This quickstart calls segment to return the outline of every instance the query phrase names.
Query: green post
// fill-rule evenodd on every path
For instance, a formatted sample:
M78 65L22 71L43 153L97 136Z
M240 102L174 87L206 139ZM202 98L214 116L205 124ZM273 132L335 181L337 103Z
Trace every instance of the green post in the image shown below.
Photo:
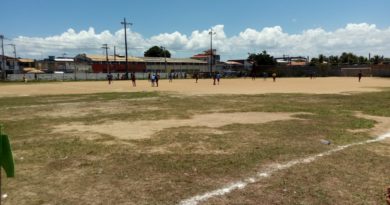
M1 176L1 167L5 170L7 178L8 177L14 177L14 162L12 154L12 150L10 144L9 139L7 135L3 134L3 127L4 126L0 125L0 205L1 205L2 198L1 185L2 181Z

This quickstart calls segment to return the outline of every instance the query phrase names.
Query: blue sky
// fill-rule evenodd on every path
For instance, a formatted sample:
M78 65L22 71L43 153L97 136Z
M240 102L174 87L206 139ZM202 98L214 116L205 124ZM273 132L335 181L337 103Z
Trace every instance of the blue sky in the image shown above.
M144 43L139 45L133 42L133 47L146 47L153 43L160 43L152 38L164 34L171 34L178 32L180 37L164 39L160 38L162 44L169 40L182 41L178 43L166 43L168 48L176 49L179 56L181 51L196 52L207 46L205 41L194 47L188 46L194 31L202 32L218 25L223 25L221 32L224 36L216 36L216 44L218 48L218 38L221 44L232 44L239 35L249 29L253 29L259 32L255 35L266 36L261 31L265 28L281 29L280 33L285 34L294 39L294 35L302 35L306 31L320 28L326 33L334 33L339 29L347 29L347 24L366 25L366 29L375 24L375 29L380 31L374 38L385 35L390 27L390 0L373 0L369 1L351 0L282 0L276 1L266 0L199 0L195 1L185 0L89 0L2 0L0 16L0 34L4 35L11 41L20 44L22 54L27 46L22 44L21 35L31 42L39 38L43 39L62 35L70 29L75 30L75 36L66 40L75 39L79 31L87 31L92 27L96 35L106 31L111 32L113 38L120 36L114 34L122 29L120 22L125 17L134 24L131 28L132 32ZM255 52L266 49L276 54L296 52L292 50L286 50L284 43L278 51L278 43L272 45L257 38L252 37L258 39L255 47L247 46L239 52L229 52L233 47L221 49L221 53L228 53L232 56L243 56L248 52ZM313 51L299 51L301 55L316 55L324 52L319 48ZM351 52L359 52L359 46L348 46ZM388 50L380 50L372 52L380 52L390 55ZM63 48L66 52L73 53L72 48ZM142 55L141 51L133 51L134 55ZM379 40L388 44L388 38ZM83 46L79 46L77 51L83 51ZM99 43L105 43L96 40L96 49ZM26 51L26 56L34 53ZM203 34L198 38L207 38ZM279 35L278 41L284 41ZM119 43L119 39L111 44ZM182 40L183 35L188 39ZM274 40L266 37L270 41ZM351 49L356 47L356 51ZM46 39L45 43L50 42ZM360 40L356 39L356 43Z

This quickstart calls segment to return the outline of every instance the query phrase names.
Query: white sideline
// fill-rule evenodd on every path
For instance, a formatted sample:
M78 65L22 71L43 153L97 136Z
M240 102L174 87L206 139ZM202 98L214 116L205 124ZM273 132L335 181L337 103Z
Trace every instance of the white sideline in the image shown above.
M331 154L345 149L352 146L361 145L375 142L382 141L390 137L390 132L382 135L374 139L369 140L361 142L354 143L337 147L337 148L315 155L295 160L290 161L286 163L282 164L271 165L264 170L258 173L254 176L229 184L221 188L199 195L183 200L178 204L183 205L196 205L200 202L216 196L221 196L229 193L237 189L242 189L248 185L259 181L263 178L269 177L273 173L277 171L286 169L299 164L304 164L312 162L320 157L327 156Z

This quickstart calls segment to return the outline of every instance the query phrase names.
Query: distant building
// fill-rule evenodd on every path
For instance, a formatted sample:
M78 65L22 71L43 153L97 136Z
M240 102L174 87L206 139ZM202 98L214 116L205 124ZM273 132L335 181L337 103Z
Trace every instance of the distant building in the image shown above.
M189 73L204 72L208 71L208 64L205 62L200 60L189 58L170 58L150 57L142 57L143 61L145 62L146 68L145 72L182 72Z
M7 56L0 55L0 70L3 71L8 70L9 64L8 66L8 61L7 59L11 58Z
M207 63L203 61L195 59L187 58L175 58L153 57L128 57L128 72L185 72L189 73L198 72L202 72L207 70ZM97 73L105 73L109 72L124 73L126 72L126 60L124 56L118 56L108 55L108 62L105 55L87 54L80 54L75 57L75 61L78 66L82 63L91 67L91 71Z
M18 59L13 57L7 56L3 55L5 56L0 55L0 70L4 70L6 74L13 74L20 73L20 69L18 61ZM4 59L4 63L3 65L3 58ZM4 67L5 68L1 68L3 67L4 64Z
M35 68L35 61L34 59L24 58L19 58L18 61L21 71L22 70L25 68Z
M252 70L253 64L253 62L246 59L236 59L238 60L231 59L233 60L229 60L225 63L227 64L227 69L231 69L231 70L247 72Z
M50 56L46 59L37 61L36 64L36 68L40 70L43 70L44 72L51 73L59 71L66 73L73 73L76 67L73 58L61 57L56 58L55 56Z
M209 50L207 50L200 54L197 54L190 58L195 59L205 61L205 62L210 63L210 59L211 55L212 57L213 62L211 63L215 64L219 62L220 62L220 55L217 55L216 50L217 49L213 49L211 54L210 48Z
M303 66L308 65L309 61L308 62L308 58L300 56L294 57L286 56L281 57L275 58L276 62L280 65L295 66Z

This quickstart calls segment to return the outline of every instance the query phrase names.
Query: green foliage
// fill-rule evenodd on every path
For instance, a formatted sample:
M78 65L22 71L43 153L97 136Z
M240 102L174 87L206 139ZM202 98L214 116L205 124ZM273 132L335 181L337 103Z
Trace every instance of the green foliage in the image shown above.
M253 61L258 65L275 65L276 63L276 62L273 56L270 56L265 50L261 53L256 54L254 53L250 54L248 58L249 61Z
M167 50L163 49L162 47L154 46L150 48L146 51L145 50L144 56L147 57L164 57L169 58L171 57L171 53Z
M344 52L339 56L334 56L332 55L328 57L322 54L319 55L318 58L315 57L311 59L310 64L310 65L314 66L320 64L341 65L339 64L348 65L354 65L356 64L361 65L368 64L370 63L367 57L362 56L358 56L352 53L348 53ZM375 56L371 61L376 62L381 62L379 56Z
M372 63L375 64L381 64L379 63L383 62L384 58L383 56L375 55L371 60Z
M339 57L337 56L332 56L334 55L330 56L329 56L328 60L329 58L329 63L332 65L338 65L339 63Z
M340 55L340 60L342 64L350 64L348 65L357 64L358 62L358 56L354 55L353 53L349 53L343 52L341 56Z

